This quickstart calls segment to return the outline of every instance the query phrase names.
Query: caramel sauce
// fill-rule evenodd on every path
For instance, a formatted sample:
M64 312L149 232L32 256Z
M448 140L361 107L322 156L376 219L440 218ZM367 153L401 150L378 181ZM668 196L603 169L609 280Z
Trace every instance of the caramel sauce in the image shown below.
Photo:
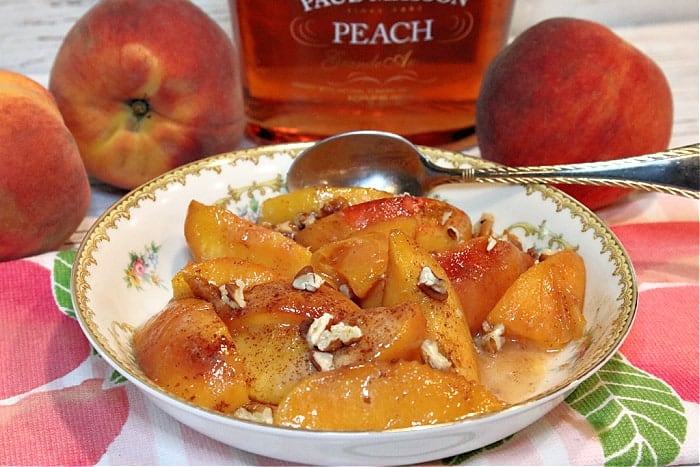
M511 404L520 402L536 394L539 386L544 377L550 361L556 353L547 351L530 344L513 341L507 341L499 352L493 353L480 349L478 353L478 359L482 383L504 402Z

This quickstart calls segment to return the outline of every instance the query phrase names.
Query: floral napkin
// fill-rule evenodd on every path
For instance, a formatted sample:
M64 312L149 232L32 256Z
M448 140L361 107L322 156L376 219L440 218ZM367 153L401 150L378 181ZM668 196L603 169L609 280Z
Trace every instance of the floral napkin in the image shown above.
M698 464L699 368L698 237L697 202L680 202L670 197L661 196L652 200L632 201L603 212L633 259L640 289L638 315L630 334L616 355L550 413L532 425L506 439L476 451L438 461L434 464L523 465L643 465ZM70 273L76 250L70 249L21 260L0 263L0 314L3 321L0 336L0 465L123 465L246 464L284 465L288 464L241 451L212 440L176 422L145 399L137 389L114 371L92 350L75 319L70 294ZM145 271L134 257L133 280L142 280Z

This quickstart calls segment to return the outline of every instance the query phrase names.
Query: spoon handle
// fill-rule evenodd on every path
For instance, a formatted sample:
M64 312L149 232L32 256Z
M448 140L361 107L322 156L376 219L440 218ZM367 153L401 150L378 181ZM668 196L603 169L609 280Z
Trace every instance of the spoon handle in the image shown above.
M700 144L690 145L646 155L600 162L524 167L468 168L462 169L463 181L525 184L538 183L550 183L608 186L614 186L646 191L654 191L700 199Z

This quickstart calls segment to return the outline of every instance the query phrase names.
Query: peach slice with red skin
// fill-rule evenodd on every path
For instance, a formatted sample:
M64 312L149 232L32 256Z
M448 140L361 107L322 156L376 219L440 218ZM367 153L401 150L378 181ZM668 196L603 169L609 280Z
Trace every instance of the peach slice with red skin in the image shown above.
M437 261L444 269L458 296L471 331L474 334L481 331L483 321L511 284L534 263L533 257L509 241L484 237L476 237L467 242L435 254Z
M470 380L479 381L479 372L476 351L469 328L456 292L450 283L446 278L446 274L435 258L429 253L421 248L404 233L394 230L389 237L389 255L383 299L383 306L389 306L409 302L418 303L426 319L429 338L437 343L439 350L451 362L453 370ZM421 287L421 272L427 267L435 277L442 280L443 289L442 293L431 294Z
M472 226L469 216L458 208L437 199L404 195L395 197L378 199L350 206L318 220L297 233L295 240L314 251L329 243L347 238L358 232L380 232L387 235L393 230L401 230L414 240L423 248L429 251L439 251L471 238Z

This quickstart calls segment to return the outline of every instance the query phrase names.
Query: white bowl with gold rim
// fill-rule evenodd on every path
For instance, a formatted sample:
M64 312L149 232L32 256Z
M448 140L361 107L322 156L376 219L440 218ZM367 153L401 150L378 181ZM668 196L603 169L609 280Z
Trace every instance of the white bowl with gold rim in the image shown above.
M554 188L539 186L460 184L440 186L432 193L466 211L475 220L486 212L495 215L495 232L508 228L520 236L525 248L556 248L563 245L576 247L586 264L587 278L584 312L587 322L585 336L548 359L540 381L526 389L521 399L499 412L450 423L380 432L336 432L289 429L236 419L192 405L163 391L142 374L133 357L130 338L134 330L162 308L171 297L170 279L190 259L182 228L190 199L208 204L219 203L239 214L254 219L261 200L284 191L286 169L308 142L236 151L198 161L169 172L136 189L119 200L94 223L81 244L73 269L72 290L77 316L86 335L100 355L148 397L156 405L182 423L214 439L243 450L286 461L316 464L404 464L428 461L468 452L502 439L531 424L564 400L580 383L600 368L616 352L633 323L637 302L637 284L629 258L611 230L585 207ZM435 163L452 166L489 165L487 161L444 150L421 148Z

